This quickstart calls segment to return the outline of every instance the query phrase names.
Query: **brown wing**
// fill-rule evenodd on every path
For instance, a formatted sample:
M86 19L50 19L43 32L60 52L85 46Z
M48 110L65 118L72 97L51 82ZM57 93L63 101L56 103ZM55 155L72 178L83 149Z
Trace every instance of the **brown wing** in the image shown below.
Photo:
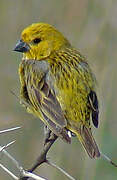
M68 142L70 142L70 139L68 135L67 131L65 127L67 126L67 122L64 116L60 105L56 97L56 94L52 85L53 81L50 76L49 73L48 68L45 63L44 61L38 62L40 61L36 62L34 60L34 64L30 63L30 61L28 61L28 65L25 73L26 75L26 79L28 95L31 102L36 112L40 112L41 113L41 117L45 124L58 136L59 136ZM48 78L49 80L49 81L47 80Z
M92 133L90 128L83 125L80 126L80 131L77 132L80 133L76 135L78 136L80 141L84 147L90 158L96 158L100 156L100 152L98 147L96 143L94 137L93 139Z

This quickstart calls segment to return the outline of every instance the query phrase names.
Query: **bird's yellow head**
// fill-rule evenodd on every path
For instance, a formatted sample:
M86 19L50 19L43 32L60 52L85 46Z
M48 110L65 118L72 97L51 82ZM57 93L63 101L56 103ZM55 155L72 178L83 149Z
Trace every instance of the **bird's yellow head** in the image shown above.
M28 27L24 29L21 35L21 40L18 41L14 50L23 53L23 57L26 59L31 59L40 60L45 59L50 56L52 52L58 51L60 49L65 46L69 46L70 45L67 39L59 32L53 27L51 25L43 23L35 23L37 24L33 24Z

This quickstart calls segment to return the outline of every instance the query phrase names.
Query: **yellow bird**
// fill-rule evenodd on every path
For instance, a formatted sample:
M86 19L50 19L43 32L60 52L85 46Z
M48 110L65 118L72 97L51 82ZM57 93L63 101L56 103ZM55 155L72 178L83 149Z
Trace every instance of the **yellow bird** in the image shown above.
M20 93L21 102L25 102L25 104L27 111L33 114L44 122L45 125L56 135L60 137L67 142L71 142L70 132L74 133L78 138L88 154L92 158L100 157L100 153L97 145L92 135L91 128L91 118L95 127L98 127L98 116L99 112L98 107L98 101L95 90L95 86L96 82L95 77L90 68L86 60L69 42L58 30L52 26L48 24L44 23L35 23L24 29L21 35L21 38L16 45L14 50L23 53L23 57L21 62L19 66L19 74L21 86Z

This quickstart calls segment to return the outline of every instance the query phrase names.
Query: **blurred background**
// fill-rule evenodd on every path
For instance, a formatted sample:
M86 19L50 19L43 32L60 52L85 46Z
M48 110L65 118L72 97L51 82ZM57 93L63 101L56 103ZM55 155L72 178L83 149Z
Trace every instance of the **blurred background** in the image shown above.
M86 57L96 76L98 83L97 89L100 105L100 124L98 129L93 129L93 133L98 144L102 152L103 152L110 157L117 163L117 121L116 117L117 109L117 49L116 51L117 43L117 0L62 0L7 0L0 0L0 130L18 126L22 126L21 130L6 134L0 136L0 144L4 145L13 140L17 140L15 144L8 148L8 152L12 154L22 165L25 169L31 167L31 166L41 151L43 138L43 126L42 122L26 112L24 108L19 104L19 100L9 91L13 90L18 96L20 87L18 73L18 66L21 59L21 55L12 51L17 41L20 37L20 33L25 27L34 22L46 22L53 25L66 36L75 47ZM52 161L56 162L59 166L64 168L68 172L75 178L81 180L117 180L117 169L112 166L103 160L90 160L85 153L77 139L73 137L71 146L58 139L48 154ZM68 180L65 176L58 171L44 164L36 170L36 173L50 180ZM0 161L5 164L8 168L17 173L15 169L8 160L2 155ZM0 171L0 179L5 180L13 180L1 168Z

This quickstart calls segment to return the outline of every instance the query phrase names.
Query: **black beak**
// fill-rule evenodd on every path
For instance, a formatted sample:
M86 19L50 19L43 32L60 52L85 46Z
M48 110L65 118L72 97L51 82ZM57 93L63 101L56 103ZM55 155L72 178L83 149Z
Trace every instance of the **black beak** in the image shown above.
M30 49L29 45L21 40L19 40L16 45L14 49L14 51L20 52L24 53L29 51Z

